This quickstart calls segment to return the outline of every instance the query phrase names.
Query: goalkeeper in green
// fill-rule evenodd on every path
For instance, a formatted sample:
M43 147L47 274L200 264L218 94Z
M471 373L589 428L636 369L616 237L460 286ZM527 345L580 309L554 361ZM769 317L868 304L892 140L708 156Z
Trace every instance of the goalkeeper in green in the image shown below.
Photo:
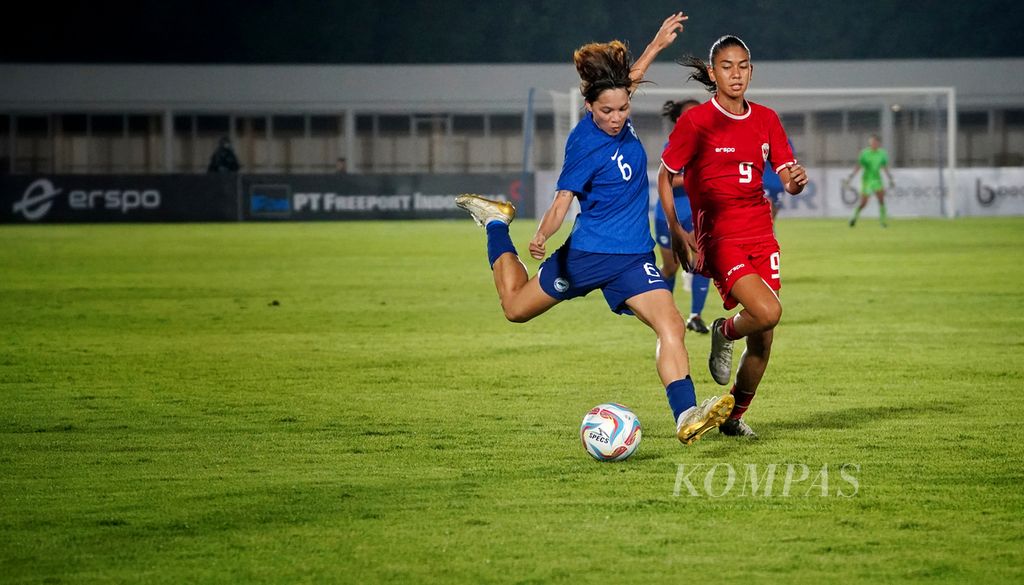
M872 194L877 195L880 208L879 215L881 226L886 228L887 214L885 202L885 189L880 175L883 170L888 178L890 188L894 188L894 182L888 167L888 152L880 147L880 138L876 135L871 135L869 142L869 147L862 150L859 156L857 164L845 182L848 184L855 176L859 170L863 169L859 203L849 222L850 227L854 226L861 212Z

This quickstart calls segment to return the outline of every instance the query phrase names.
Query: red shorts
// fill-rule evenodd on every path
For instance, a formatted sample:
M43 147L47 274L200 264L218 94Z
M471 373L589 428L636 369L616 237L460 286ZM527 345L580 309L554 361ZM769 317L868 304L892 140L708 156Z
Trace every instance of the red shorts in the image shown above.
M723 305L726 311L738 306L738 301L730 295L730 291L737 280L745 275L752 274L758 275L772 290L777 291L781 289L780 266L780 252L777 240L772 239L741 243L727 242L717 242L704 251L700 271L712 278L723 300Z

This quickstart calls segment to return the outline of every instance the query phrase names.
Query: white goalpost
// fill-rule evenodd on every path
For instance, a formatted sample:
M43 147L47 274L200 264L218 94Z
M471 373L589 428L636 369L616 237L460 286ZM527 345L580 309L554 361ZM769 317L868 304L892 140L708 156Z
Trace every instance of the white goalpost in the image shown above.
M841 193L839 177L850 173L868 135L877 134L890 155L890 166L897 178L890 208L898 215L924 215L953 217L957 214L956 196L957 113L955 87L830 88L752 88L746 94L750 100L770 107L779 113L787 132L796 146L797 156L816 176L823 215L840 216L854 194ZM632 115L636 128L648 150L649 161L656 170L658 155L670 129L667 122L657 118L665 101L691 98L706 102L710 94L701 86L695 85L671 88L643 86L632 97ZM566 138L578 121L583 110L582 96L576 88L564 92L550 91L554 107L554 135L559 167Z

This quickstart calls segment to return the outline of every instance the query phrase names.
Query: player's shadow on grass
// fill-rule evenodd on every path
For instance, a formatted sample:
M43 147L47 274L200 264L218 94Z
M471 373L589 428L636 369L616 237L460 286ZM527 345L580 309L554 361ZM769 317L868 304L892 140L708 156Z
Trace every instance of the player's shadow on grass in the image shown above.
M782 420L766 425L770 431L799 431L811 429L820 430L845 430L869 425L882 421L890 422L899 420L908 421L918 418L925 414L940 413L956 414L964 410L965 404L951 401L925 404L901 405L884 405L868 407L858 407L839 410L817 412L800 418Z
M961 402L948 401L921 405L885 405L869 407L857 407L840 410L822 411L805 415L799 418L787 419L770 423L766 422L753 425L760 435L759 439L753 441L739 438L721 436L705 437L702 447L707 450L704 455L710 457L723 456L736 453L736 449L750 450L777 445L777 440L808 431L847 431L878 424L892 426L937 414L955 415L963 411L968 405ZM860 435L852 434L842 436L855 437Z

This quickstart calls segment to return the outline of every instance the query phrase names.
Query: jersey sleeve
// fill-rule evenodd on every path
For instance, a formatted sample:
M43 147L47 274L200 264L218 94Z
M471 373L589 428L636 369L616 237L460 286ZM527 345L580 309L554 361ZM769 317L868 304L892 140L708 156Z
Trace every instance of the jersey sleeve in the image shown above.
M773 110L770 115L769 128L769 158L770 168L777 173L784 167L797 161L792 151L791 143L786 135L778 116Z
M889 162L888 154L887 150L882 149L882 155L880 158L880 163L879 167L887 167Z
M685 114L678 119L669 137L669 141L662 154L661 162L671 173L679 174L696 153L697 135L696 128L689 116Z
M560 191L564 190L576 193L585 193L588 189L587 187L596 173L596 167L588 162L588 150L578 136L572 136L566 145L563 166L557 182L556 189Z

